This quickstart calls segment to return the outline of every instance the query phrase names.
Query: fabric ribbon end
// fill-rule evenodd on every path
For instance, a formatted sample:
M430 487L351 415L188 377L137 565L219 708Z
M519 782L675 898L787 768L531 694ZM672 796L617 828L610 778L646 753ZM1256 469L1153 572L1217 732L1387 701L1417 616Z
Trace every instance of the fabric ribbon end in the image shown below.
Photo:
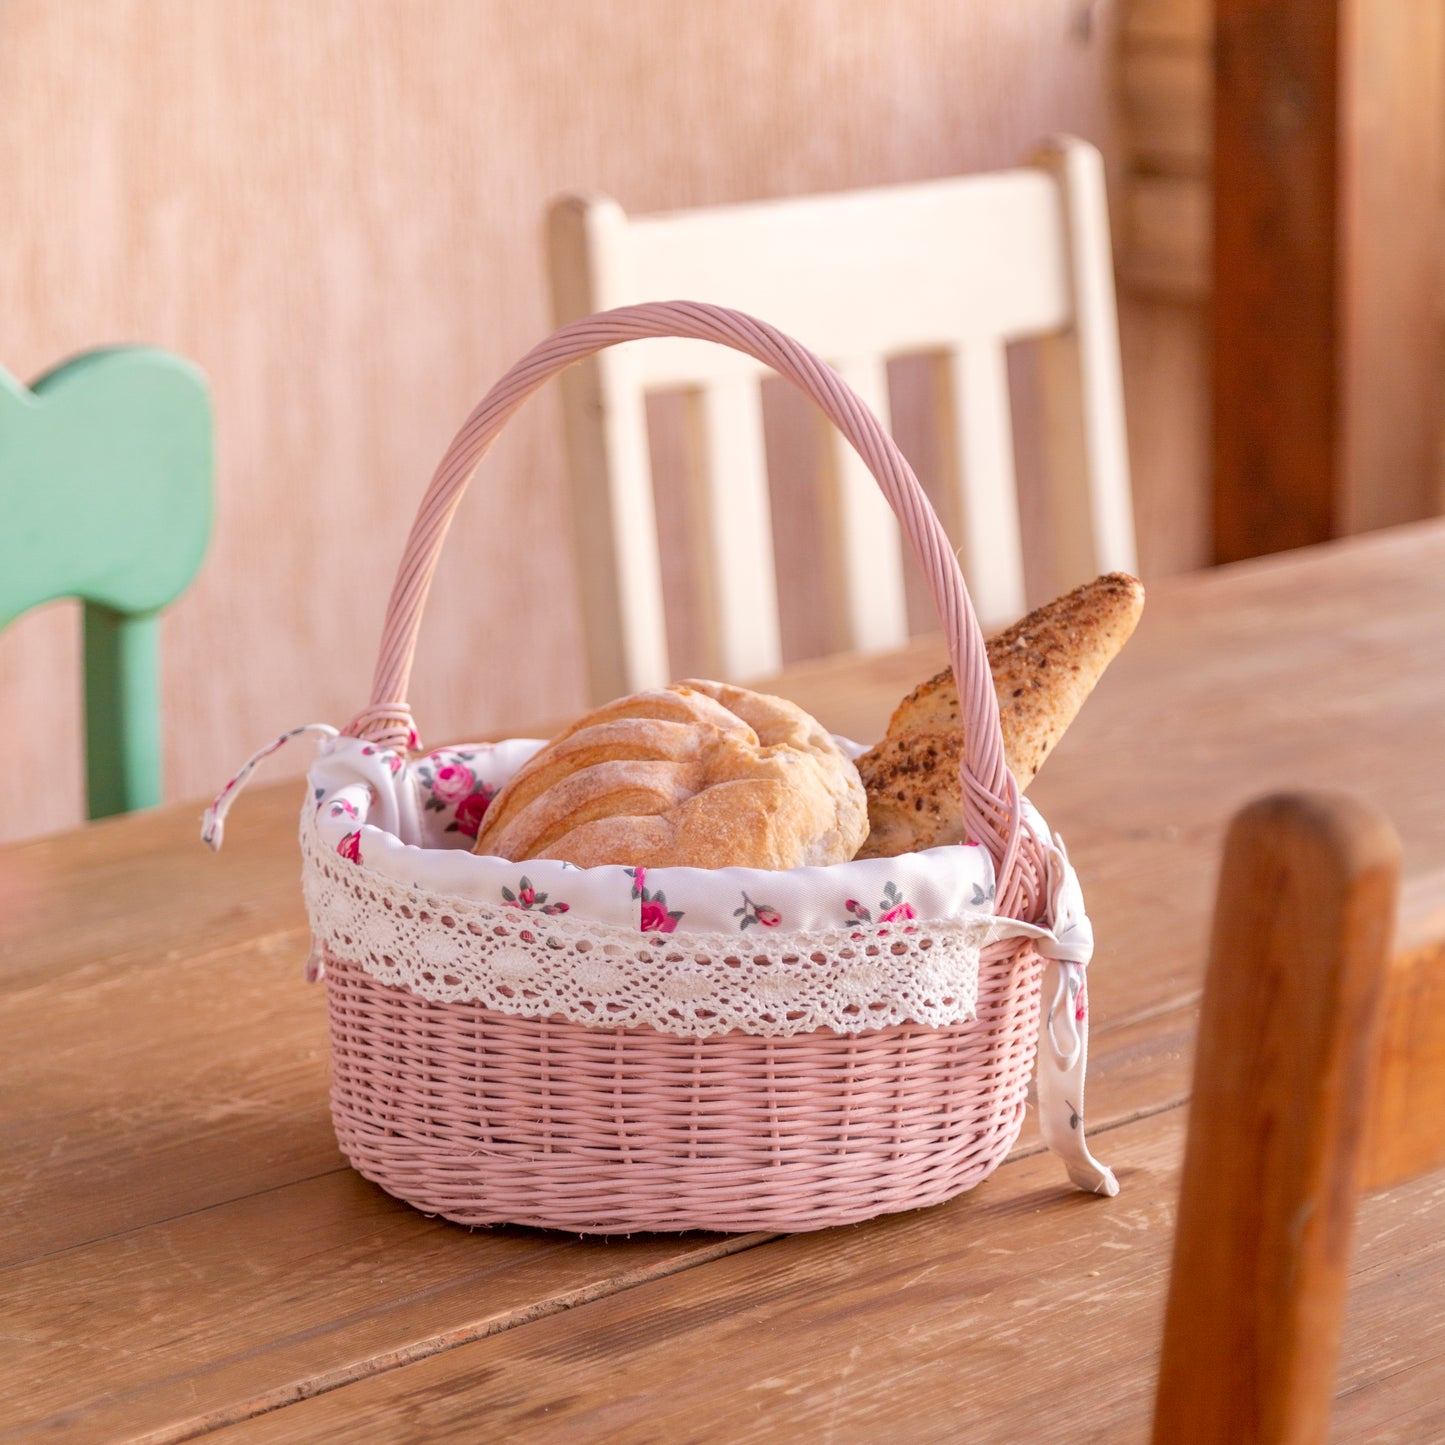
M289 730L253 754L227 783L220 793L206 809L202 818L201 841L214 852L219 852L223 844L225 819L230 808L262 761L276 752L288 742L304 733L313 732L319 734L325 742L339 737L338 729L326 724L308 724Z
M1088 1044L1088 1017L1086 970L1093 953L1093 931L1085 909L1081 887L1061 841L1056 835L1048 860L1050 908L1048 918L1050 936L1040 942L1039 950L1049 961L1043 996L1048 1000L1038 1050L1037 1081L1040 1129L1046 1146L1063 1161L1070 1181L1082 1191L1115 1198L1120 1188L1113 1171L1092 1157L1085 1139L1083 1110Z
M1111 1198L1119 1195L1119 1185L1113 1170L1107 1166L1099 1164L1091 1158L1088 1167L1077 1165L1070 1165L1067 1172L1071 1182L1080 1190Z

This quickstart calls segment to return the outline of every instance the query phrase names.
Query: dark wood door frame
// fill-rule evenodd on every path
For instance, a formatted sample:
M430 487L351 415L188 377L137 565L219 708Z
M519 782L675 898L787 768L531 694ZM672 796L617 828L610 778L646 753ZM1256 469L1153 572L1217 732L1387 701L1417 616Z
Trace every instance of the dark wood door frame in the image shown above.
M1441 512L1441 418L1445 395L1445 318L1442 314L1441 193L1445 106L1445 5L1439 0L1217 0L1213 108L1213 463L1216 560L1233 560Z

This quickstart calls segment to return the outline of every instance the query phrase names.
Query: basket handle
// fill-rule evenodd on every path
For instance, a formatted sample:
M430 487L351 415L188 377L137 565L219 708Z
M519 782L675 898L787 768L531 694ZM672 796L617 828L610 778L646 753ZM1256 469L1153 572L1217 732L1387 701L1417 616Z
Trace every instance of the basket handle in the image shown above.
M378 742L415 747L415 727L405 699L426 598L453 515L473 474L510 417L547 381L570 366L613 344L647 338L677 337L710 341L744 352L793 382L816 402L857 451L884 492L925 574L957 681L965 730L965 756L960 770L965 828L994 856L999 882L998 911L1030 920L1044 903L1042 851L1022 824L1018 788L1005 763L998 704L982 634L952 546L911 467L872 412L836 372L800 344L764 322L740 312L705 303L674 301L633 305L593 315L560 328L525 355L492 388L467 419L439 463L409 534L389 602L369 704L344 731Z

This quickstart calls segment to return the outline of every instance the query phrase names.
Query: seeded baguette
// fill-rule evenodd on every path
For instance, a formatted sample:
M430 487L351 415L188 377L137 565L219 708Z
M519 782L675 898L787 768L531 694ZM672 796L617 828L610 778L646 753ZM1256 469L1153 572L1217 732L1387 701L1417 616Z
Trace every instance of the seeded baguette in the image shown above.
M1111 572L1035 610L988 641L987 650L1000 710L1005 759L1021 790L1027 788L1137 624L1144 602L1143 584L1128 574ZM959 698L951 667L916 687L895 709L883 740L857 760L867 796L870 832L857 857L888 856L964 840L959 772L965 738Z

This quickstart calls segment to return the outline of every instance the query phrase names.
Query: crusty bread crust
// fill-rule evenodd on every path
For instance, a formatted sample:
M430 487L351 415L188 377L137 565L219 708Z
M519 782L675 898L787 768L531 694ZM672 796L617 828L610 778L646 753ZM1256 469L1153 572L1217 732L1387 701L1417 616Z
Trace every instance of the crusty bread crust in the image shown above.
M855 766L814 719L787 700L709 681L691 680L614 701L578 720L534 756L496 796L486 813L473 851L511 859L553 858L578 865L788 868L845 861L853 856L867 831L866 798Z
M1005 759L1021 790L1028 787L1102 675L1132 633L1144 606L1144 588L1136 577L1111 572L1045 605L988 641L988 656L1000 707ZM859 857L884 856L964 840L959 772L964 744L959 696L950 668L916 687L896 708L884 739L857 761L869 800L870 833Z
M888 736L858 759L858 767L868 799L870 831L858 857L887 857L962 840L960 774L963 734L961 730Z

